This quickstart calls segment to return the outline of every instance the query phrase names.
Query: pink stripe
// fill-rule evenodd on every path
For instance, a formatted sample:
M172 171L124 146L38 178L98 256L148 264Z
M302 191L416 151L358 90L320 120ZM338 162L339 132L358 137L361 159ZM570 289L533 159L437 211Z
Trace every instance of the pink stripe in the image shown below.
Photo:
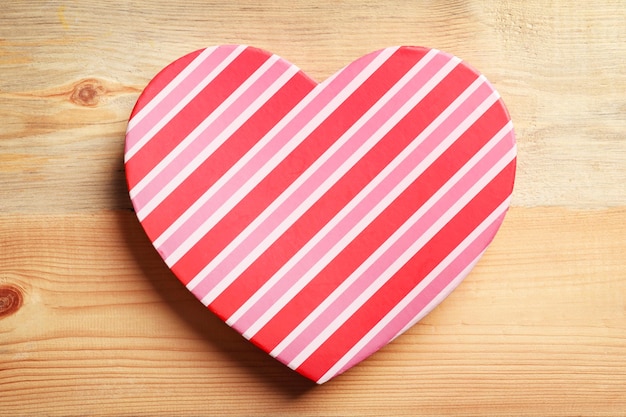
M488 85L483 84L430 135L401 163L323 238L269 291L245 314L239 319L233 327L237 329L247 329L283 294L290 288L325 255L330 251L333 246L351 230L400 182L423 160L424 156L430 154L444 138L480 104L492 92Z
M423 316L428 313L424 308L439 294L445 292L445 296L449 295L461 281L460 279L454 286L447 287L452 281L456 279L466 266L475 260L494 237L506 213L503 213L477 238L446 268L419 294L393 319L342 368L335 375L339 374L350 368L386 344L406 326L419 315Z
M207 276L209 281L218 279L226 275L232 269L233 265L237 265L251 252L271 233L278 228L285 219L294 211L335 172L403 105L410 99L424 79L430 79L450 60L447 55L440 54L435 57L421 70L390 100L346 142L335 152L289 197L213 270ZM252 310L265 310L264 298L261 298ZM255 319L255 313L251 310L249 320ZM247 320L248 314L242 316L242 320ZM201 295L199 287L195 292ZM209 285L207 292L211 289Z
M126 144L126 149L132 149L141 138L156 124L178 103L201 82L204 77L218 66L237 46L235 45L217 47L211 54L174 89L153 109L136 125L127 133Z
M278 356L285 364L290 362L347 307L360 295L403 253L415 242L416 237L424 234L449 208L454 206L463 194L476 184L479 179L490 170L511 147L511 142L505 137L491 150L436 203L405 233L351 285Z
M183 169L191 161L200 153L224 130L255 100L291 66L285 60L278 60L256 81L219 116L184 150L140 192L133 198L134 207L139 211Z
M162 253L171 254L196 230L200 227L207 218L220 207L245 184L248 179L254 176L259 169L274 156L277 150L282 148L318 113L368 65L379 55L382 51L365 56L346 68L336 77L303 109L280 131L238 172L195 213L171 236L159 247ZM310 94L315 93L322 87L318 86Z

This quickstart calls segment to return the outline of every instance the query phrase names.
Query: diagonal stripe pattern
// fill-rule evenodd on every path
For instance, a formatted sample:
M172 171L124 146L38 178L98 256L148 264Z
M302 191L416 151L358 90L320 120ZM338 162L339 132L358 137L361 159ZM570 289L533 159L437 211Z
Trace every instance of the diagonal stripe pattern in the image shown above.
M194 295L233 328L269 354L319 384L347 370L408 329L443 300L469 273L495 235L509 205L515 171L516 149L512 124L500 97L488 81L456 57L434 49L407 47L387 48L359 58L319 85L281 57L251 47L231 44L195 51L170 65L154 78L137 102L128 124L125 155L127 179L132 202L144 229L165 262Z

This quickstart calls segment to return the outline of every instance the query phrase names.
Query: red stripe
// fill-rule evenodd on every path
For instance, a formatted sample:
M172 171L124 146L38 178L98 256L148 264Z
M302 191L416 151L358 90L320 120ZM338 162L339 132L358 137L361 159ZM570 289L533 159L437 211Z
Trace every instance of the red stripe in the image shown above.
M494 105L474 124L440 157L415 181L305 287L269 322L255 336L252 340L270 351L283 339L336 288L412 215L499 130L504 111L500 104ZM430 117L438 115L443 109L439 108L430 109L429 103L425 103L428 109L434 112ZM468 78L460 88L462 90L474 80ZM450 101L461 92L457 91L449 99ZM443 99L440 104L443 108L447 104ZM442 86L444 92L451 86ZM415 118L405 119L413 122ZM438 96L435 90L433 98ZM467 71L459 71L467 75Z
M515 169L515 161L513 161L493 180L434 237L377 292L327 340L298 368L298 372L314 380L320 378L395 305L450 253L450 249L455 247L491 213L506 197Z
M142 109L162 90L200 54L204 51L204 49L200 49L184 56L173 62L161 70L145 88L135 106L131 114L131 118Z
M192 204L273 127L315 86L315 82L300 72L292 78L250 118L221 146L157 207L142 221L143 227L153 241L159 236Z
M130 159L127 165L127 175L130 187L133 187L163 159L190 133L243 83L249 76L269 58L270 54L257 49L247 48L216 77L195 97L168 123Z
M324 152L399 79L424 55L425 51L409 59L405 56L393 55L297 147L240 202L171 269L180 277L193 277L214 257L225 247Z
M371 150L266 251L225 291L215 301L213 305L216 310L225 311L228 318L238 308L309 240L368 183L429 124L432 120L470 84L478 77L467 71L454 71L445 79L413 109ZM309 311L297 309L299 314L285 319L298 323ZM289 332L293 327L278 327L277 332ZM320 291L313 295L317 299L326 292ZM268 334L274 334L271 329Z

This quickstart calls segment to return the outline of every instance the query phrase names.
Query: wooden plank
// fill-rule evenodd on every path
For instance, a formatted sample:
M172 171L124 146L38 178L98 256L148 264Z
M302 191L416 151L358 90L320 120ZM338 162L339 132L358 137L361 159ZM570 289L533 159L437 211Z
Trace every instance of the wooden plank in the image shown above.
M255 348L211 314L181 286L153 250L131 211L105 212L91 215L1 216L0 288L16 288L24 298L21 308L0 320L0 410L6 414L170 415L179 411L191 414L250 415L256 412L267 415L365 415L466 414L617 415L626 409L626 257L626 210L577 211L552 208L513 208L498 236L475 270L447 300L410 331L350 371L323 386L315 386Z
M363 54L382 47L399 44L424 45L440 48L462 57L486 74L507 102L519 139L519 167L513 205L589 208L626 205L626 144L622 138L626 127L626 1L580 4L565 2L501 2L473 1L435 5L431 2L323 1L294 0L286 7L280 2L240 2L186 3L182 8L175 2L134 2L131 6L120 0L108 2L8 2L0 16L0 119L4 121L0 134L0 182L3 186L3 212L59 212L129 208L122 173L123 138L128 115L140 91L154 74L170 61L197 48L224 43L246 43L271 50L290 60L320 81Z

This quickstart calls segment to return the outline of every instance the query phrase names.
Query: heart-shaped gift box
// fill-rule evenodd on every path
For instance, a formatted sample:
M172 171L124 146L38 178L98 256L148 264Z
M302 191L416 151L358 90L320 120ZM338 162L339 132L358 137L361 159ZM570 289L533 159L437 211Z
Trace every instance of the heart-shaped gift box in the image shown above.
M234 329L275 358L320 384L360 362L409 328L442 301L470 271L493 238L508 208L515 175L516 149L511 120L498 94L485 78L455 56L433 49L414 47L390 47L361 57L319 84L289 62L266 51L241 45L224 45L196 51L170 64L150 82L139 98L128 123L125 154L126 173L131 198L139 220L158 252L181 282L206 306Z

